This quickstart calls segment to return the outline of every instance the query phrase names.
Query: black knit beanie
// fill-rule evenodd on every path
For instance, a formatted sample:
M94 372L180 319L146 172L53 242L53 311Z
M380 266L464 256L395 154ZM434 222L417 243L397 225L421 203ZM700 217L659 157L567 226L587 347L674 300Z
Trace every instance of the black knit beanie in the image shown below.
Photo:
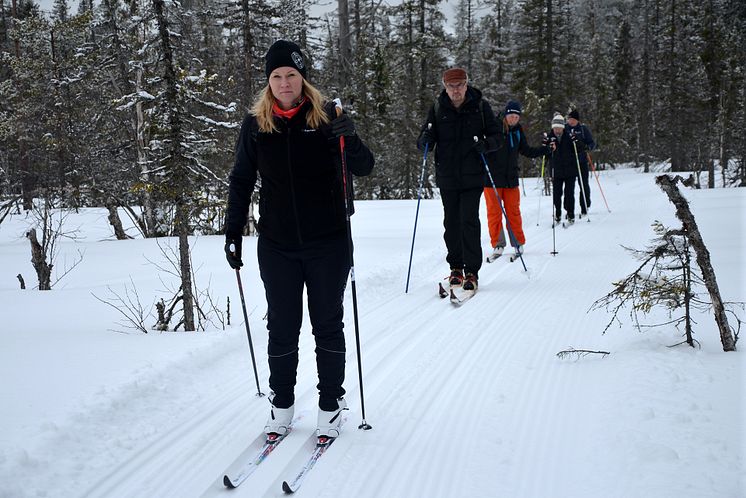
M577 120L580 120L580 118L578 110L574 109L569 113L568 117L571 118L573 118Z
M279 67L291 67L297 69L305 80L307 67L302 52L297 44L284 40L277 40L268 50L265 57L266 61L265 70L266 77L269 78L271 72Z
M510 100L512 101L508 101L505 107L504 113L507 117L508 114L514 114L521 115L522 111L522 107L520 103L516 101Z

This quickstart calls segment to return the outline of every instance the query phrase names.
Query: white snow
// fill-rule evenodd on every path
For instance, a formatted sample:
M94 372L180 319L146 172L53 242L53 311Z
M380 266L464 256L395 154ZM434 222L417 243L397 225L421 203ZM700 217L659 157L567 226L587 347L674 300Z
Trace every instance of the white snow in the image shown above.
M639 333L622 312L623 325L601 335L610 315L587 309L639 264L620 245L642 248L655 236L649 226L655 220L678 227L670 202L654 184L654 176L631 169L600 173L609 213L593 179L591 223L580 221L567 230L550 228L550 199L538 196L537 179L526 179L523 209L528 273L505 257L481 268L479 294L459 309L436 297L437 281L447 275L440 201L422 200L409 293L404 292L416 201L358 201L353 224L366 414L373 431L357 430L361 417L351 297L348 289L346 307L348 418L342 435L311 473L299 492L302 496L345 497L589 497L746 497L744 462L744 363L741 352L723 353L712 314L699 316L695 330L702 349L668 346L681 341L680 333L666 326ZM304 415L293 433L238 490L222 488L221 474L259 433L269 412L266 398L257 398L235 276L224 260L222 236L192 238L197 279L223 304L230 295L233 326L224 331L117 333L118 314L92 296L108 297L107 285L121 293L131 276L144 303L149 305L174 283L147 261L163 261L156 240L113 241L104 210L90 209L69 216L68 223L82 227L78 240L62 240L57 269L84 253L84 261L48 292L36 291L28 241L22 236L32 220L20 214L4 221L0 232L0 497L157 497L280 496L282 480L292 478L297 453L314 429L317 394L313 342L307 317L302 334L296 410ZM746 301L743 256L746 252L746 189L686 190L686 194L709 249L724 300ZM242 274L262 390L267 391L265 305L255 257L255 239L245 238ZM609 351L611 355L560 360L555 353L570 347ZM19 290L16 274L22 273L29 289ZM483 215L483 245L487 251L486 219Z

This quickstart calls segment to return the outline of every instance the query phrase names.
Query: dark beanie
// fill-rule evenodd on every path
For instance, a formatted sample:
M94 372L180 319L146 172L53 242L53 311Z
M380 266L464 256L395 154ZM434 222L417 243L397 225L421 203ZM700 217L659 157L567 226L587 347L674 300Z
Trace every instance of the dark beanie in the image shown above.
M577 120L580 120L579 113L576 109L574 109L569 113L568 117L571 118L573 118Z
M305 80L306 76L306 66L303 55L298 45L289 41L281 40L277 40L269 49L265 57L266 61L265 72L267 79L273 71L279 67L291 67L297 69Z
M507 117L508 114L514 114L521 115L522 111L522 107L520 103L512 100L507 102L504 113Z

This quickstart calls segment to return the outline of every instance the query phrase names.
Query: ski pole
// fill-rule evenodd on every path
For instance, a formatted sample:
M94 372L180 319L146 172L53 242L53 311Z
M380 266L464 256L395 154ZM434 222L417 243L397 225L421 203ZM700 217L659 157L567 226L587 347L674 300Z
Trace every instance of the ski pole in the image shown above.
M420 206L421 194L423 186L429 143L426 143L423 158L420 178L419 183L417 206L416 211L410 255L405 290L405 294L408 293L408 289L412 262L416 231L418 219L418 215ZM428 130L432 127L432 123L428 123Z
M358 428L368 430L373 428L366 421L364 399L360 339L358 314L357 299L353 252L353 244L351 228L350 213L351 210L348 199L348 183L344 135L339 137L339 143L342 171L343 190L345 206L348 247L351 281L355 333L357 357L361 403L362 421ZM334 101L336 105L336 110L337 116L341 116L342 112L341 101L338 97Z
M528 271L518 243L513 232L508 218L499 195L484 154L480 152L480 155L491 184L495 193L502 212L505 218L507 227L511 242L517 250L518 255L521 260L524 270L524 271ZM478 137L474 135L474 141L478 142Z
M599 191L600 191L608 212L611 213L611 211L606 200L603 190L601 186L598 173L595 167L589 150L586 153L590 165L596 179L599 187Z
M550 212L552 219L552 234L553 246L552 251L549 253L554 256L558 254L556 250L556 240L555 227L556 225L555 214L554 197L552 200L552 209L551 207ZM555 187L553 181L554 154L554 149L551 150L552 161L550 171L551 173L550 180L552 184L552 195L554 196L555 191Z
M542 186L542 188L539 193L539 205L537 211L537 224L535 225L539 226L540 214L541 203L541 199L543 195L543 187L544 175L545 157L547 156L542 156L541 174L540 178Z
M587 213L587 199L585 191L584 184L582 177L577 148L575 141L573 139L573 146L576 159L576 163L578 172L578 180L580 185L580 189L582 194L582 199L581 204L585 207L586 213L586 218L589 223L590 219Z
M244 295L239 269L235 268L236 275L245 323L250 352L257 390L257 396L264 396L260 389L253 345L250 330ZM230 248L231 252L235 254L235 245L231 244Z

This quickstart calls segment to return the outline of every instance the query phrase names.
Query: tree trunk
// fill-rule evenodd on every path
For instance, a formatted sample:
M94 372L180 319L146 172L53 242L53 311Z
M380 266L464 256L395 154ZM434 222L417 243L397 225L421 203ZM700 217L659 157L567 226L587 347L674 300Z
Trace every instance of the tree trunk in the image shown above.
M188 209L182 202L178 202L176 210L176 227L179 243L180 271L181 275L183 315L184 331L194 331L195 329L193 288L192 283L190 254L188 236Z
M169 115L169 128L170 154L166 160L170 165L176 182L172 187L175 191L176 212L175 217L175 230L179 239L180 275L182 284L183 310L183 321L185 331L195 331L191 272L191 267L188 238L189 230L189 209L187 197L189 185L187 168L183 164L187 159L181 151L182 133L182 125L178 111L178 100L177 79L174 66L173 47L170 42L169 27L165 16L163 0L152 0L161 43L164 69L165 100L172 111Z
M702 272L704 282L711 299L716 322L718 326L722 345L724 351L735 351L735 341L725 313L725 309L718 287L714 270L711 264L709 252L705 245L687 201L683 196L675 184L680 181L684 182L680 176L672 178L666 174L656 177L656 182L667 195L676 208L676 216L681 221L695 251L697 262Z
M122 222L117 210L117 205L110 198L106 203L106 207L108 211L108 220L114 230L115 235L118 240L124 240L132 238L127 235L123 228Z
M36 229L31 228L26 234L26 237L30 240L32 255L32 264L37 274L39 285L39 290L51 290L51 273L53 265L46 262L46 255L42 246L38 241L36 233Z
M351 44L349 28L349 13L348 0L338 0L339 39L339 88L343 91L347 91L349 82L349 70L351 59Z

